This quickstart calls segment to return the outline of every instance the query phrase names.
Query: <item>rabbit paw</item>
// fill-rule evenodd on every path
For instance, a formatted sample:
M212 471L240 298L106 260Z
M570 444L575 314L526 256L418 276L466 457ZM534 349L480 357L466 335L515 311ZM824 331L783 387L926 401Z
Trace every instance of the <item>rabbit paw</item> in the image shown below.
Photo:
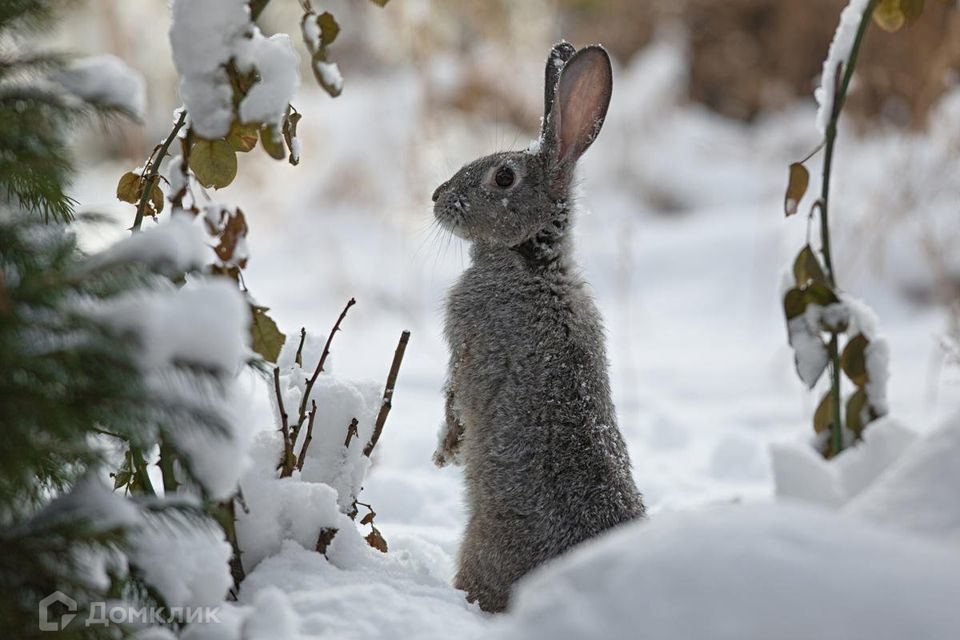
M461 466L463 463L461 456L461 448L464 432L463 425L458 422L452 424L448 422L444 422L441 426L438 433L438 443L432 458L435 465L441 468L450 464Z

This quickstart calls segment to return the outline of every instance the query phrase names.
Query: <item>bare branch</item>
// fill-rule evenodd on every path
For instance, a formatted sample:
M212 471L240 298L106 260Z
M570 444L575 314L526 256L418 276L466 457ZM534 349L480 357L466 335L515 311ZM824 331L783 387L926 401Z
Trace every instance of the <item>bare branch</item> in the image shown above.
M278 466L281 472L279 477L287 477L291 475L295 461L293 454L293 444L291 440L287 414L284 407L280 384L280 372L278 367L274 367L274 387L277 400L281 421L281 428L284 449L283 456Z
M315 419L317 412L317 406L315 401L311 401L312 407L309 416L306 435L297 462L296 467L298 471L302 471L309 446L312 440L312 435Z
M410 331L403 331L397 346L388 376L383 396L383 401L377 417L373 433L363 452L365 456L370 457L380 437L388 415L392 406L392 399L400 367L410 336Z
M327 338L321 357L313 374L306 385L303 397L301 400L299 412L299 422L301 425L305 417L307 403L314 385L319 375L322 371L330 350L332 340L336 332L340 330L340 326L348 311L356 302L355 298L350 298L341 313Z

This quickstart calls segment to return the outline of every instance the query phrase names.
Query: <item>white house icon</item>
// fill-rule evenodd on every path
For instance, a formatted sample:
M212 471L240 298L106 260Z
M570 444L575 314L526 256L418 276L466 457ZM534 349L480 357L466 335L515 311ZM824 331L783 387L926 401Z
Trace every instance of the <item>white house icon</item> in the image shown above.
M76 617L77 605L76 601L60 591L56 591L39 601L39 631L58 631L64 628ZM49 618L49 608L55 603L59 603L65 605L68 612L62 615L59 621L51 621Z

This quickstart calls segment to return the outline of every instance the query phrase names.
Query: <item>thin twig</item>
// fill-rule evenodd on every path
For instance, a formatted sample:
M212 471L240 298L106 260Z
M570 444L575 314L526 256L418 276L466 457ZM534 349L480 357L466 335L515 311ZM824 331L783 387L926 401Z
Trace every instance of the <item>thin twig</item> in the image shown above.
M388 415L392 406L392 399L400 367L410 335L410 331L403 331L399 340L387 379L382 402L376 421L373 433L363 452L366 457L370 457L380 437Z
M340 326L348 311L356 302L355 298L350 298L341 313L327 338L321 357L313 374L306 384L304 394L301 400L299 413L301 425L304 418L306 410L306 405L311 393L313 387L317 379L322 371L330 350L332 340L336 332L340 330Z
M293 445L291 441L287 414L283 402L280 384L280 372L278 367L274 369L274 385L281 421L281 430L283 438L284 452L279 467L281 471L280 477L288 477L292 472Z
M158 148L149 161L144 174L143 188L137 208L136 215L131 232L136 233L140 231L147 204L150 199L150 194L159 179L158 174L160 165L167 153L169 148L186 121L187 112L184 108L167 138Z
M302 471L305 461L308 448L312 440L312 435L315 419L317 412L317 406L315 401L311 401L312 405L311 411L310 411L305 439L300 452L296 467L298 471Z
M298 348L295 355L295 362L298 366L302 367L302 352L305 340L306 335L306 331L305 327L302 327L300 333L300 338Z

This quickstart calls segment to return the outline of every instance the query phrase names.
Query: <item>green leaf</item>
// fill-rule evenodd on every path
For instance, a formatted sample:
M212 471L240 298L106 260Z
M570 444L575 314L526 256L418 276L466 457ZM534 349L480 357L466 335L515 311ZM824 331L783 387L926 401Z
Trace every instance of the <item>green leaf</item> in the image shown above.
M823 306L839 302L839 300L833 291L825 284L817 282L813 282L804 289L804 296L807 304L815 304Z
M275 322L266 314L269 308L251 305L252 322L251 329L252 349L268 362L275 363L285 342L286 338L279 330Z
M390 1L388 0L371 0L372 3L382 8Z
M873 419L868 404L868 399L866 393L863 389L859 389L851 395L847 402L846 409L846 427L859 437L866 425Z
M849 379L858 387L863 387L868 381L868 374L865 361L865 349L869 344L869 340L861 333L859 333L848 341L841 355L840 363L842 369Z
M816 409L814 416L814 429L817 434L822 433L831 429L833 422L833 400L834 396L832 391L828 391L822 398Z
M142 184L141 177L137 174L133 172L126 172L120 179L117 186L116 195L119 200L133 204L138 204L140 196L142 192Z
M194 144L190 152L189 165L199 182L205 187L222 188L229 185L236 176L238 167L236 153L229 143L225 140L207 140L199 139Z
M799 204L806 192L809 184L809 173L802 163L795 163L790 164L789 171L788 184L785 196L784 204L785 216L791 216L797 212Z
M805 245L796 258L793 267L793 271L797 285L804 288L811 281L827 285L827 278L817 258L810 245Z
M803 314L808 304L803 291L798 288L792 288L785 294L783 303L785 315L788 321Z
M880 0L874 11L873 16L874 22L881 28L889 32L896 32L905 25L906 17L901 7L901 0Z
M255 123L242 124L238 122L234 122L231 127L226 139L232 149L238 152L247 152L253 149L257 145L259 124Z
M329 12L325 11L317 17L317 23L320 29L320 41L321 47L326 47L333 43L340 31L340 27L333 15Z
M282 134L274 125L265 125L260 130L260 137L263 148L273 159L281 160L286 157L286 151L284 147Z

